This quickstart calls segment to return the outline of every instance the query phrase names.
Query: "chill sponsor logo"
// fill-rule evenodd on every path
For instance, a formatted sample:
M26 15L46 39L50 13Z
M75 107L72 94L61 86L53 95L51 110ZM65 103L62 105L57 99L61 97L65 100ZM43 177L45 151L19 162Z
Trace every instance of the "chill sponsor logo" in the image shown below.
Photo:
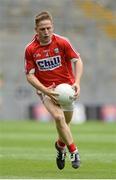
M61 66L61 57L59 56L52 56L54 57L50 57L43 59L37 60L36 62L39 70L42 71L52 70L57 68Z

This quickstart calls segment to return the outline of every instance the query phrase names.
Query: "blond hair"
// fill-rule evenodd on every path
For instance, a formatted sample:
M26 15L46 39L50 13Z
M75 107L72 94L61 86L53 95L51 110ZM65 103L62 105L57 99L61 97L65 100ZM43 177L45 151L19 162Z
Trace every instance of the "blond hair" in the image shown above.
M47 20L49 20L53 23L52 15L47 11L44 11L42 12L37 15L36 14L35 21L35 25L37 26L38 25L40 21Z

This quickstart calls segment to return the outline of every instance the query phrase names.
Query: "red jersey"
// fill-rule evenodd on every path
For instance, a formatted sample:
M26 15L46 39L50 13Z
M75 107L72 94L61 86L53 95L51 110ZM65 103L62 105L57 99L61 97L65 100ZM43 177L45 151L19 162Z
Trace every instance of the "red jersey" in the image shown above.
M25 55L25 68L26 74L33 72L34 74L37 78L43 85L47 87L53 84L53 82L57 85L63 83L67 83L71 85L75 82L71 63L71 60L74 60L79 58L79 53L76 52L71 45L69 41L65 38L61 36L54 34L53 33L52 40L49 44L44 46L40 44L38 37L38 35L35 35L34 39L26 46Z

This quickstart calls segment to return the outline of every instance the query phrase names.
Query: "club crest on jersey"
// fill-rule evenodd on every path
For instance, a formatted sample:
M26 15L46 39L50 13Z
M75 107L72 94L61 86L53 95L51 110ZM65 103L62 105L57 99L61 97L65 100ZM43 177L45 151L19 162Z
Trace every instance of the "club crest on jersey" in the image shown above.
M57 68L61 66L61 57L59 56L52 56L54 57L50 57L38 60L36 62L39 70L42 71L52 70Z
M55 48L54 51L56 54L59 53L59 49L57 48Z

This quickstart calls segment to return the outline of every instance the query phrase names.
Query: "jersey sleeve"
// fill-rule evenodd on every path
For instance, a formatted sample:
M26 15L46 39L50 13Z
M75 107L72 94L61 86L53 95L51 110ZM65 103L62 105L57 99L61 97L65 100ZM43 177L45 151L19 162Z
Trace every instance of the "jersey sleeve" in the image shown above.
M75 50L68 39L66 40L65 41L65 51L66 59L69 60L75 61L76 60L80 58L80 54Z
M35 63L34 63L32 54L30 49L29 48L28 46L25 50L25 73L28 74L30 73L34 73L35 69Z

